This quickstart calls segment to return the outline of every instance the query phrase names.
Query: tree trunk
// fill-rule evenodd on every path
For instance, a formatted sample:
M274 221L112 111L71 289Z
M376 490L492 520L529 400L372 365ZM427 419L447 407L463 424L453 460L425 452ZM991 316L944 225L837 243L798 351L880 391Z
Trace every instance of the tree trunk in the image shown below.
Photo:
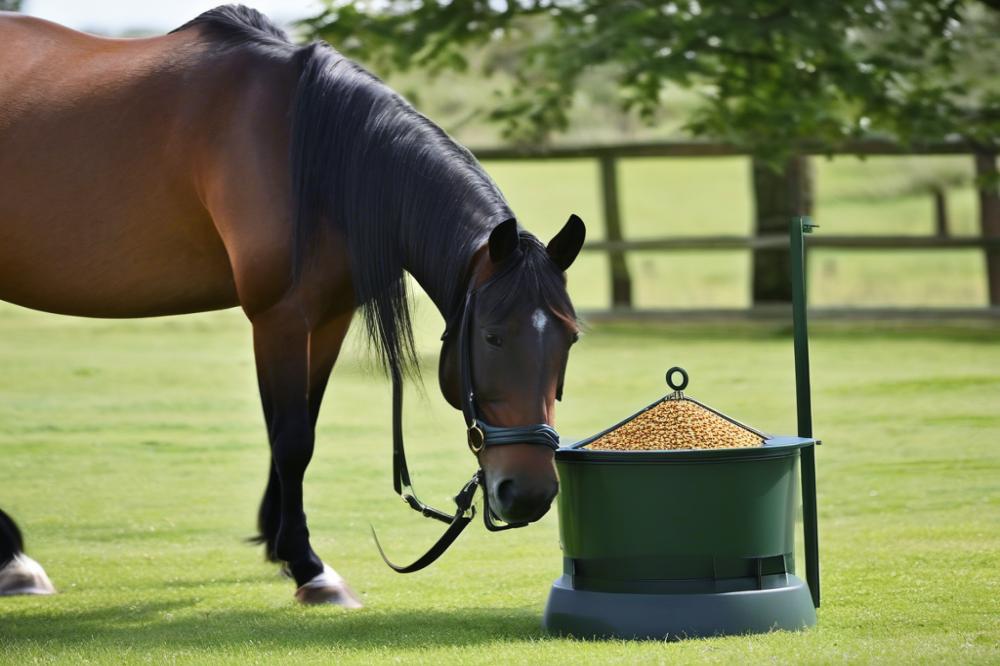
M982 237L1000 237L1000 174L997 169L997 155L990 153L976 154L975 160L979 203L980 225ZM1000 250L993 248L985 250L986 258L989 304L995 307L1000 306Z
M802 215L811 215L813 207L813 176L809 158L805 156L796 156L789 159L781 168L777 169L755 158L752 163L752 173L755 208L755 235L787 235L789 222L792 217ZM753 251L752 284L752 304L791 303L790 261L787 247L768 249L758 249Z

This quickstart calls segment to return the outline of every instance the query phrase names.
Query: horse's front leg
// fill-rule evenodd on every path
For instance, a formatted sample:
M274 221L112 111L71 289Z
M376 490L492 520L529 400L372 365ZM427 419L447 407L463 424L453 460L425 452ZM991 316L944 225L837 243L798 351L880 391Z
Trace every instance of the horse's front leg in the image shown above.
M274 556L285 563L299 587L295 596L304 603L332 603L350 607L360 607L360 601L342 578L331 568L325 565L312 549L303 504L303 480L305 471L312 456L314 443L314 420L311 407L310 330L297 308L278 306L253 318L254 344L260 390L271 448L274 476L278 483L279 523L274 542ZM314 388L322 391L325 380Z

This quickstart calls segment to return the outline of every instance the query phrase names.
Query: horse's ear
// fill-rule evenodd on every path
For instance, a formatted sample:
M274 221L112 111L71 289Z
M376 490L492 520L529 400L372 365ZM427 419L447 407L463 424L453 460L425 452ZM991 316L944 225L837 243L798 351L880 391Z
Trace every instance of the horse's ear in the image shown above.
M572 214L564 226L547 245L547 251L551 259L562 271L566 271L576 258L584 243L586 232L584 223L577 215Z
M517 249L519 245L519 237L516 219L512 218L503 222L494 228L491 233L488 241L490 258L494 264L499 264L512 255Z

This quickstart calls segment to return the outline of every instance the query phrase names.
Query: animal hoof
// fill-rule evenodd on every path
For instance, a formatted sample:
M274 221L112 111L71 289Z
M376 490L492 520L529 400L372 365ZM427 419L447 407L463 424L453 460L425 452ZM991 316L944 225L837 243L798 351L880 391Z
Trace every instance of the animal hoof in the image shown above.
M56 591L41 565L29 557L23 554L17 554L13 560L0 570L0 596L17 595L53 595Z
M364 607L361 600L340 575L329 566L324 565L324 571L297 589L295 596L300 603L307 604L330 604L337 605L350 609L356 609Z

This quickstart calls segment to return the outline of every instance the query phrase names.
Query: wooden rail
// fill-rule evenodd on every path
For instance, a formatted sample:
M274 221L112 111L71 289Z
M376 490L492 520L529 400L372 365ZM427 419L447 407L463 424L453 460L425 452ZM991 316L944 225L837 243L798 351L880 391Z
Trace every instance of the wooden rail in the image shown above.
M487 147L472 149L473 153L481 160L505 161L512 160L542 160L620 158L743 157L749 156L745 148L722 142L687 141L613 144L567 145L544 147ZM965 155L1000 151L1000 145L983 146L967 142L952 142L917 144L906 146L882 139L864 139L844 143L835 150L818 144L802 144L797 149L798 154L811 155L899 156L906 155Z
M621 253L635 251L756 249L779 248L788 247L788 238L780 235L756 236L702 236L659 238L611 241L594 241L585 245L583 250ZM867 235L836 235L826 236L816 235L809 238L809 248L859 249L878 250L902 250L906 249L923 250L974 249L1000 248L1000 237L953 237L893 235L889 236Z
M785 235L664 237L635 239L624 239L619 192L617 161L621 159L648 158L692 158L751 157L743 148L722 142L680 141L621 144L572 145L548 147L482 148L472 150L479 159L498 161L522 160L529 161L590 159L598 161L605 232L604 240L588 243L583 249L608 253L612 300L610 312L622 313L632 307L632 286L626 258L628 252L704 250L779 250L788 246ZM828 236L820 234L810 238L809 247L854 250L940 250L981 249L986 260L989 303L992 308L1000 308L1000 175L996 163L1000 144L981 145L968 142L953 142L904 145L881 139L863 139L846 143L834 149L815 144L800 144L795 152L802 155L901 156L968 155L974 158L979 197L980 236L948 236L943 212L943 192L930 192L939 213L935 235L923 236L848 235Z
M664 322L691 324L714 324L738 321L755 322L778 322L787 323L791 317L791 307L778 307L762 305L748 308L711 308L625 309L584 310L579 314L586 322L632 322L639 323ZM826 321L879 321L922 322L932 324L945 320L1000 322L1000 307L817 307L808 309L810 319Z

